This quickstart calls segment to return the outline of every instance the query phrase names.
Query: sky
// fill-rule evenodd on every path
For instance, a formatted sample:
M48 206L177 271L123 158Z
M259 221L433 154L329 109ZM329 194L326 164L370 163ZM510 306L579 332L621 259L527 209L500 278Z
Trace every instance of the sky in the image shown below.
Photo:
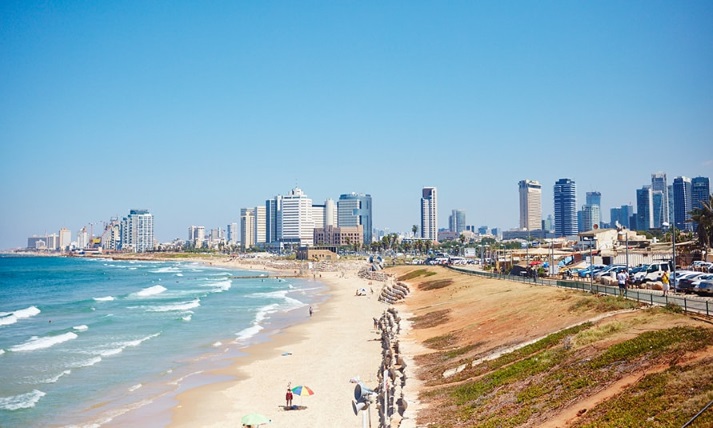
M346 1L123 1L119 2L3 0L0 9L0 249L25 247L29 236L88 226L128 215L130 209L148 209L155 215L155 237L162 242L186 238L189 225L217 228L239 220L240 208L257 206L298 186L317 203L352 191L373 195L373 227L404 233L420 222L421 188L438 187L439 227L446 227L452 209L466 210L466 224L511 229L519 226L518 182L528 178L542 183L543 218L553 212L552 186L560 178L575 179L580 207L588 191L601 191L603 219L608 222L610 208L635 202L635 190L650 182L652 172L666 172L670 184L675 176L713 176L713 2L707 1Z

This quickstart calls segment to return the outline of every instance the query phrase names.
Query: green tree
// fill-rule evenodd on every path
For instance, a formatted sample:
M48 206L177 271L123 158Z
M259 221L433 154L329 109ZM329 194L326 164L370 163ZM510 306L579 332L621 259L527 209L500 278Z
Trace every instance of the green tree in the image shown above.
M418 230L418 226L417 225L413 225L411 230L412 230L414 237L416 237L416 234Z
M690 221L696 223L696 232L698 237L698 241L702 248L706 251L711 247L711 242L713 242L713 196L710 196L708 201L702 202L702 207L693 209L689 214L691 215Z

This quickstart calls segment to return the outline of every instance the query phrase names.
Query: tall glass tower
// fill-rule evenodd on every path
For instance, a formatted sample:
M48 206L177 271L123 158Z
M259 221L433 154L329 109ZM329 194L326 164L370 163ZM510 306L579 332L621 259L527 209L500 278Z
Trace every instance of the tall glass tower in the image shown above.
M372 199L370 194L356 193L352 192L347 194L341 194L337 203L337 225L340 227L346 227L362 225L363 227L364 245L369 245L372 241Z
M558 180L554 186L554 203L555 225L555 236L569 236L576 235L578 231L577 213L576 206L576 183L570 179L564 178Z
M687 214L691 211L692 205L692 200L691 196L692 184L691 179L687 177L682 176L674 178L673 184L674 210L674 223L676 228L680 230L692 230L693 228L691 223L685 221L691 217Z
M639 189L636 190L637 212L636 217L636 226L638 230L648 230L652 228L653 224L653 198L651 186L646 185Z
M661 198L660 208L654 205L654 217L659 217L658 218L658 223L656 218L654 220L654 227L659 228L665 222L670 222L668 206L669 206L669 196L666 173L658 172L651 175L651 186L653 192L661 192L660 198Z

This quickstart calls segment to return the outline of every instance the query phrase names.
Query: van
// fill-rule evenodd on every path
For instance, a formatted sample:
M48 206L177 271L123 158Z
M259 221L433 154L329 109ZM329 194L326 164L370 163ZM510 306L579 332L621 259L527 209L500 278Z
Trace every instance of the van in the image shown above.
M672 270L671 262L657 262L649 265L646 271L641 280L641 283L657 281L661 281L660 280L664 272L668 272Z

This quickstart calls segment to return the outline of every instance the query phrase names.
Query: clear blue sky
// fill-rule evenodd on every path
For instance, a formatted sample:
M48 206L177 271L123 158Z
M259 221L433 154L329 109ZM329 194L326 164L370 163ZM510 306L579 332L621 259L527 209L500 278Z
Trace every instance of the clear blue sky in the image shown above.
M298 185L317 203L350 191L370 193L374 201L374 227L404 232L419 221L419 199L422 186L439 187L439 226L446 226L451 208L466 209L468 224L507 228L518 227L518 180L535 179L543 184L543 216L552 212L552 187L558 178L572 178L577 182L579 206L587 191L601 191L605 221L610 207L635 202L635 189L650 182L651 172L666 171L670 183L676 175L713 177L713 1L484 1L221 1L199 2L167 1L0 1L0 248L24 246L28 236L70 227L74 233L84 225L124 216L133 208L148 208L155 216L157 239L185 238L190 224L216 228L239 220L239 208L257 205Z

